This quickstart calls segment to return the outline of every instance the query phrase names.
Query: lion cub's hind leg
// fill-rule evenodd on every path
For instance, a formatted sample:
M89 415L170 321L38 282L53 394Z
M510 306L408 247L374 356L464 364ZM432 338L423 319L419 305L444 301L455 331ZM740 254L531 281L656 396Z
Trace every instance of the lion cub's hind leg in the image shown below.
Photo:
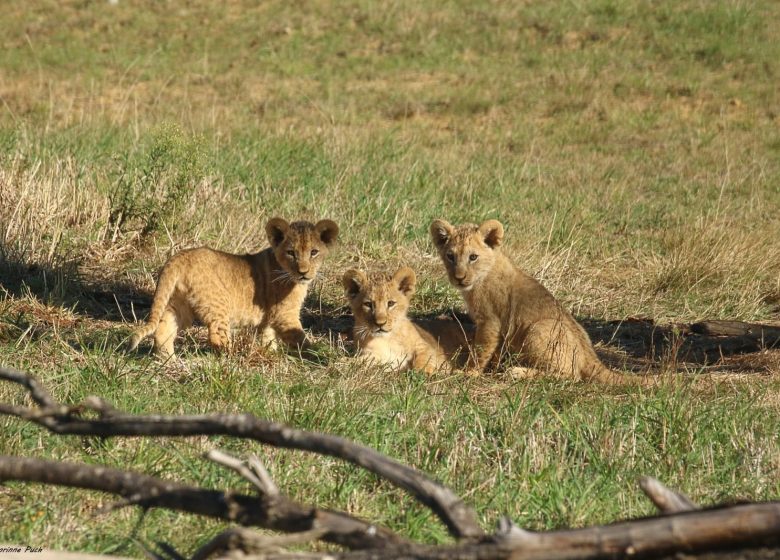
M174 353L174 343L179 327L177 316L174 310L169 307L164 312L154 333L154 349L157 355L165 359L172 357Z
M584 362L587 358L580 342L565 320L551 319L546 319L533 324L528 330L521 349L521 355L531 366L571 380L579 380Z
M191 310L186 302L172 301L166 308L154 333L154 349L158 356L166 359L172 357L174 353L174 342L179 330L185 329L192 325L194 318Z

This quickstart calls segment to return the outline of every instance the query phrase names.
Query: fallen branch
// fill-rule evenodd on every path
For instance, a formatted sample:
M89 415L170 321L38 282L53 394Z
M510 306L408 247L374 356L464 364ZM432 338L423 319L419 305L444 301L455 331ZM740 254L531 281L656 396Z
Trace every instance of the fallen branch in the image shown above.
M780 339L780 326L774 326L756 323L750 323L738 321L711 320L694 323L690 325L690 330L694 333L712 336L740 336L751 337L762 342L767 346L771 346L777 344Z
M681 493L676 492L670 489L653 477L640 477L639 482L640 487L646 495L662 513L677 513L699 509L697 505L691 501L688 497Z
M202 547L193 560L202 560L240 550L248 554L246 560L305 558L356 560L404 558L425 560L451 558L482 560L510 559L515 560L585 560L601 558L655 557L679 552L694 553L719 550L729 547L753 547L780 543L780 502L745 504L700 510L687 498L652 478L642 478L641 487L665 515L581 529L537 533L521 529L503 518L495 534L446 546L424 545L411 542L386 529L348 515L299 504L282 495L258 458L245 463L226 454L212 451L207 457L238 472L255 486L257 497L193 487L140 474L96 466L0 456L0 480L29 481L103 491L124 497L123 505L165 508L233 521L243 525L296 533L287 537L267 537L239 529L227 531ZM364 461L396 476L411 470L411 480L443 488L412 469L344 439L296 430L247 415L211 415L190 417L134 416L115 410L102 400L90 396L81 406L69 407L56 403L39 383L27 375L0 368L0 377L25 385L41 409L0 404L0 412L30 420L58 433L107 436L126 435L187 435L220 434L255 439L282 447L312 450L325 447L325 454L344 458L362 466ZM277 553L278 547L317 538L353 549L345 552ZM99 418L90 419L80 416L92 410ZM463 505L464 511L474 511Z
M0 413L25 419L40 425L57 434L88 435L105 437L124 436L166 436L220 435L248 439L282 448L303 450L342 459L361 467L405 490L433 511L444 523L455 538L478 538L484 535L473 509L451 490L412 468L387 457L370 448L337 436L300 430L278 423L260 419L250 414L233 415L223 414L193 415L188 416L132 415L117 410L101 399L91 396L80 405L66 406L56 402L43 387L30 375L0 366L0 378L23 385L41 407L36 409L0 404ZM98 418L85 418L80 415L88 410L98 414Z
M583 560L626 558L655 558L680 552L691 553L718 551L735 547L755 547L777 542L780 531L780 502L741 505L709 510L700 510L658 517L633 520L604 526L539 533L526 531L504 522L495 536L487 541L446 546L408 544L377 550L363 550L340 553L264 554L263 560L289 560L295 558L341 560L383 560L387 559L442 560L448 559L475 560ZM259 560L260 557L249 556L244 560Z
M146 508L164 508L231 521L247 526L253 526L286 532L300 533L310 531L322 531L322 540L352 548L366 548L377 549L406 542L403 538L387 529L342 513L302 505L278 494L270 498L263 496L258 497L189 486L133 472L97 466L8 456L0 456L0 481L16 480L101 491L123 497L126 501L121 505L136 505Z

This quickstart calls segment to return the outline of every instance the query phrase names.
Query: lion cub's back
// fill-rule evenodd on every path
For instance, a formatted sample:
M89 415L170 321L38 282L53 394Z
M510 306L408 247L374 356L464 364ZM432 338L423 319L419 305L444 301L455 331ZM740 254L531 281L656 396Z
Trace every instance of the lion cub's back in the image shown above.
M200 320L205 314L216 312L233 315L237 319L246 314L253 314L251 309L254 297L256 280L249 255L236 255L205 247L200 247L183 251L172 257L164 267L160 277L173 276L176 282L175 299L190 306Z
M413 322L418 331L422 331L421 335L434 346L438 346L444 353L449 360L454 360L461 366L469 352L469 346L473 340L475 328L472 322L464 323L449 317L438 317L429 319L415 319Z

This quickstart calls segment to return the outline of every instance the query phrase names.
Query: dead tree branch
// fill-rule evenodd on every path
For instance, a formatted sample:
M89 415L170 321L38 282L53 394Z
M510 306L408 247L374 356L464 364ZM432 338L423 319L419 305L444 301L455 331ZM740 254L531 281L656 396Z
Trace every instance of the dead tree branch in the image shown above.
M641 487L665 515L582 529L538 533L521 529L507 519L502 520L495 534L444 546L411 543L389 530L342 513L299 504L281 494L258 458L245 463L226 454L212 451L207 457L237 471L257 488L257 497L194 487L137 473L87 465L0 456L0 481L12 480L36 482L108 492L142 508L161 507L297 534L287 537L266 537L239 529L227 531L202 547L193 560L202 560L240 550L248 554L246 560L305 558L356 560L402 558L426 560L451 558L478 560L585 560L606 558L653 557L680 552L695 553L733 547L752 547L780 543L780 502L746 504L699 510L688 498L667 488L656 479L642 478ZM388 479L384 472L427 496L442 508L455 494L406 466L384 457L377 452L341 438L301 431L247 415L159 416L131 416L113 408L100 398L88 398L82 405L70 407L56 403L41 385L25 374L0 368L0 377L24 385L40 408L0 404L0 412L32 421L56 433L107 436L148 436L225 435L251 439L287 448L301 449L346 459ZM277 551L278 547L317 538L353 549L345 552L288 553ZM452 510L445 508L442 515L456 525L453 534L464 527ZM458 500L463 510L475 518L475 512ZM84 412L97 413L98 418L84 418ZM473 532L479 529L474 520Z
M318 558L336 560L387 560L400 558L414 560L586 560L628 558L654 558L679 552L693 553L709 551L721 551L728 548L758 546L777 539L780 531L780 502L740 505L716 509L700 510L588 528L537 533L523 530L505 522L494 538L478 543L466 543L449 546L439 546L408 544L376 551L368 550L320 554ZM310 552L300 556L294 554L269 554L262 555L263 560L288 560L296 558L313 558ZM260 557L249 556L245 560L259 560Z
M699 507L682 493L675 492L664 485L659 481L652 477L640 477L639 482L639 486L646 495L662 513L676 513L695 510Z
M408 466L387 457L370 448L337 436L300 430L278 423L260 419L250 414L231 415L225 414L192 415L188 416L132 415L117 410L101 399L90 397L78 406L67 406L57 403L31 375L0 366L0 378L19 384L26 388L40 408L35 409L4 404L0 404L0 413L25 419L40 425L57 434L88 435L105 437L124 436L165 436L220 435L248 439L281 448L302 450L339 458L361 467L407 491L436 514L455 538L478 538L484 536L475 511L450 489ZM86 411L97 412L98 418L84 418L81 414Z
M146 508L164 508L232 521L242 525L261 527L278 531L298 533L317 530L323 531L322 540L352 548L381 548L406 542L403 538L385 528L374 525L346 514L302 505L283 496L250 496L189 486L133 472L89 465L7 456L0 456L0 481L16 480L100 491L124 497L128 503Z

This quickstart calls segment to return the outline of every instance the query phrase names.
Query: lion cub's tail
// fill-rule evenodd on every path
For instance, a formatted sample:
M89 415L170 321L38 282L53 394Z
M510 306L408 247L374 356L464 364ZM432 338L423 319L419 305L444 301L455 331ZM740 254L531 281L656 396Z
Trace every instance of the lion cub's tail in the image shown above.
M129 342L128 347L130 351L135 350L142 340L155 332L165 311L177 285L179 278L177 267L171 266L172 262L163 267L156 288L150 313L146 323L135 330Z
M640 375L628 375L608 368L603 365L594 371L592 375L584 380L595 381L607 384L615 385L653 387L658 385L658 380L652 376Z

